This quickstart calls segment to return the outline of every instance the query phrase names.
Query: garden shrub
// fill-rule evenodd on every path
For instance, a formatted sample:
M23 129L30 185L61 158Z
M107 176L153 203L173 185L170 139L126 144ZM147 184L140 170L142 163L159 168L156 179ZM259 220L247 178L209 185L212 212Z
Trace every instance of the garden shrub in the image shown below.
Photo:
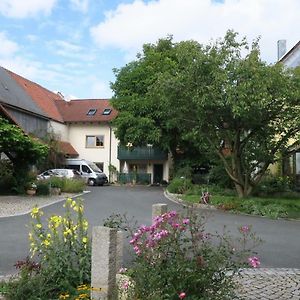
M37 195L49 195L50 193L49 182L45 180L41 180L36 182L37 188Z
M153 300L171 300L175 299L198 300L218 300L233 299L235 287L233 278L238 272L241 267L251 266L258 267L260 263L258 258L253 255L252 249L262 242L252 232L251 227L246 225L239 228L240 238L234 239L227 234L219 235L215 233L209 233L205 231L206 218L188 209L187 214L181 215L174 211L169 212L155 218L151 226L142 225L132 235L130 242L135 253L132 266L129 273L134 283L134 299Z
M253 193L254 195L269 196L267 195L272 196L276 194L288 192L290 192L292 187L291 181L289 177L282 177L278 176L266 175L255 189Z
M36 207L32 210L31 215L32 219L31 230L29 234L31 258L22 262L18 262L16 266L19 270L18 276L7 283L5 296L9 300L19 300L58 299L60 295L66 292L70 295L77 295L77 287L82 284L90 283L91 257L91 244L88 235L88 223L83 216L83 205L81 200L75 201L70 198L64 203L65 211L65 216L52 215L45 226L42 220L43 212ZM35 258L39 260L38 264L32 261Z
M84 189L86 185L84 181L85 180L79 179L65 179L64 182L64 184L62 188L62 192L71 193L75 193L82 192Z
M190 179L181 178L177 178L177 177L173 179L168 186L168 188L167 188L170 193L180 194L184 194L186 192L190 189L191 189L193 185Z

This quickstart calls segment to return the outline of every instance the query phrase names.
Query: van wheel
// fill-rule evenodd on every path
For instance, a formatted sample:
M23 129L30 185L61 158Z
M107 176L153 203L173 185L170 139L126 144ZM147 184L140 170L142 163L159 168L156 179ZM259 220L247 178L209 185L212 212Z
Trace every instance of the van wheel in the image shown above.
M95 186L95 180L93 179L88 179L88 182L87 182L89 186Z

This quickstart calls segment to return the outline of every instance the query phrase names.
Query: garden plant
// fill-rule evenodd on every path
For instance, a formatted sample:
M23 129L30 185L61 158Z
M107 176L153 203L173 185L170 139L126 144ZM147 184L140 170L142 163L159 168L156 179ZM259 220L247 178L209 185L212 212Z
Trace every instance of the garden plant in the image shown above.
M84 208L81 200L76 201L68 198L64 204L65 210L64 216L54 215L48 218L46 225L43 220L43 211L36 207L31 212L32 221L30 228L29 236L31 257L16 263L16 268L20 271L17 277L11 279L8 283L2 284L6 299L17 300L60 299L75 299L81 295L86 294L86 289L80 289L79 287L90 283L91 257L91 244L88 235L88 222L84 219L83 214Z
M232 238L228 231L221 234L207 232L205 228L207 217L189 209L185 213L179 213L173 210L155 218L150 226L141 225L135 231L126 221L124 227L130 234L131 238L130 243L134 251L133 263L125 273L129 276L129 281L123 279L120 289L123 294L127 289L130 293L130 299L153 300L171 300L176 299L203 300L234 299L235 283L234 279L241 269L247 267L258 267L260 262L254 251L255 247L262 242L252 231L251 226L245 225L238 228L240 238ZM120 222L116 222L119 229Z

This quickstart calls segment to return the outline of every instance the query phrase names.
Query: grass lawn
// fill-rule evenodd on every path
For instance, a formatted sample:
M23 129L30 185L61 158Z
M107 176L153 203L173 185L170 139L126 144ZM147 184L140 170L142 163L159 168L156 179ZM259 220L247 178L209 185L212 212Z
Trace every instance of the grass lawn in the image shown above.
M265 198L259 197L251 197L244 199L240 199L235 196L230 196L212 192L211 194L210 203L211 204L221 209L234 212L240 212L253 215L257 215L266 216L272 218L281 218L300 219L300 195L292 199L288 198L272 197ZM199 203L200 195L190 194L185 194L180 198L183 200L192 203Z

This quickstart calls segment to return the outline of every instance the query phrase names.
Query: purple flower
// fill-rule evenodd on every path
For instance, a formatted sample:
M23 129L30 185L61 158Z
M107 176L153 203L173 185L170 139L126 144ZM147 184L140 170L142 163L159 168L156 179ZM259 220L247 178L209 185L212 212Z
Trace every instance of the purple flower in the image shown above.
M240 227L239 230L240 232L245 234L249 232L250 231L250 227L248 225L244 225Z
M258 257L254 256L253 257L249 257L248 259L248 263L254 268L256 268L260 266L260 262Z
M182 220L182 222L184 225L188 225L190 222L191 221L187 218L186 218Z

